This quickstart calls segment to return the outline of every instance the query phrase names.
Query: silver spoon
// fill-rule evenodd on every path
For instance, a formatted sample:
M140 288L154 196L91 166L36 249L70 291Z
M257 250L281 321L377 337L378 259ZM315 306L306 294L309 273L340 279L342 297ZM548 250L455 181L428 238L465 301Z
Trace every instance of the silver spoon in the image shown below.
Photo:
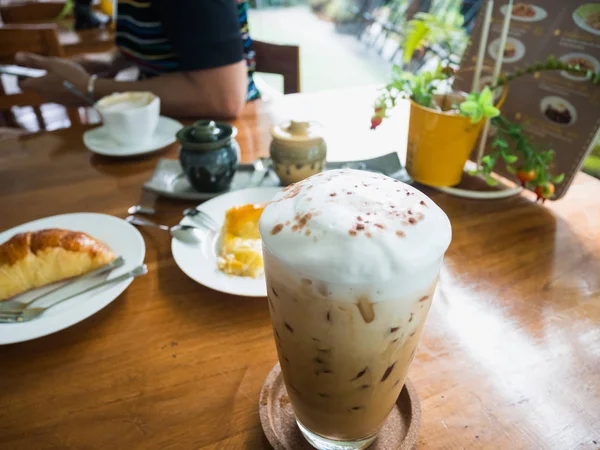
M100 110L96 106L96 102L91 98L87 95L82 92L78 89L70 82L65 80L63 83L64 88L68 90L68 91L82 100L86 103L99 115L100 119L104 122L103 116Z
M207 228L208 230L216 232L221 226L210 216L206 213L193 207L183 210L183 215L187 217L192 217L202 226L199 228ZM141 205L133 205L127 209L128 214L132 215L136 214L155 215L156 211L154 208Z
M260 186L269 173L271 166L267 161L271 159L266 158L259 158L253 162L253 171L250 182L248 187Z
M90 106L94 107L95 106L95 102L89 97L85 94L79 90L70 82L65 80L62 85L69 91L73 94L78 97L85 102Z
M202 228L189 225L178 225L171 227L153 222L136 216L128 216L125 220L133 225L154 227L169 232L172 237L183 242L190 243L196 243L200 241L200 235L199 231L204 231Z
M139 205L134 205L128 208L127 210L128 214L132 215L137 214L153 215L156 214L156 210L154 208L141 205L137 204Z

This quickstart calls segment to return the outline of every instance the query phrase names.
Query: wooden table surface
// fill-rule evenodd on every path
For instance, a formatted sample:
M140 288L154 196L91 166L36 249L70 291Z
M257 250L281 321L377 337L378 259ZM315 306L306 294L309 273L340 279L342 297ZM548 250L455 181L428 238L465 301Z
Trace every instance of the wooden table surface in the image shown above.
M66 19L57 22L59 28L58 33L59 42L63 48L65 56L69 57L84 53L92 53L105 52L111 50L115 45L115 32L108 28L100 28L85 30L73 30L73 19Z
M529 195L487 202L455 198L430 190L425 191L450 215L454 237L443 268L438 289L417 355L409 373L420 397L423 410L418 449L599 449L600 437L600 182L582 174L562 201L536 206ZM277 359L266 301L220 294L197 284L180 271L171 257L169 240L162 231L144 231L150 274L135 281L121 297L92 317L68 329L34 341L0 347L0 449L269 449L259 423L258 402L261 385ZM128 206L141 202L152 205L156 198L140 190L160 157L176 158L176 145L157 155L137 159L115 160L93 155L82 146L82 128L73 128L0 143L0 230L38 218L68 212L93 211L124 217ZM366 158L387 151L384 144L402 149L406 131L406 111L374 133L367 130L373 90L353 91L291 96L272 104L250 103L236 124L245 161L268 153L268 127L275 121L301 115L323 121L331 135L331 155ZM192 204L159 199L156 203L162 221L175 224L182 209Z
M105 52L111 50L115 45L115 31L109 26L99 28L80 30L74 30L74 17L68 17L63 19L28 20L21 23L30 24L41 24L56 23L58 30L58 40L64 51L66 58L84 53L92 53Z
M77 31L73 30L59 29L59 41L65 53L65 57L69 57L85 53L95 53L106 52L115 47L114 34L112 31L104 29L97 29Z
M58 39L60 44L63 48L66 58L85 53L96 53L110 51L115 45L115 34L113 30L107 27L82 30L74 30L74 21L73 17L54 21L58 27Z

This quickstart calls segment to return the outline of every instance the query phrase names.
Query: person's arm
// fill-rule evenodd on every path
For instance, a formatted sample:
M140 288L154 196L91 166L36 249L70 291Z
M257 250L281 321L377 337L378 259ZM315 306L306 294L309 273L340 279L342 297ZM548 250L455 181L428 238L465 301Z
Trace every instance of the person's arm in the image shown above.
M162 25L179 63L179 71L157 77L130 83L124 83L107 80L97 80L96 85L97 96L102 96L116 91L133 90L149 90L160 97L163 111L167 115L225 118L235 118L241 113L247 98L247 70L243 55L243 50L236 0L152 0L152 7Z
M84 54L73 57L71 60L79 64L90 74L95 74L102 77L107 77L114 78L119 72L135 65L132 61L125 58L116 48L110 51L101 53Z
M139 81L120 81L98 78L95 83L95 100L115 92L134 91L149 91L161 98L161 110L163 114L178 117L190 117L235 118L240 114L246 102L247 86L247 71L245 61L216 68L189 72L179 72ZM79 65L72 61L59 58L49 58L31 54L18 54L17 61L28 66L47 70L48 74L44 77L27 79L20 83L22 89L34 90L50 102L58 103L68 106L90 106L64 88L63 81L70 81L81 93L86 93L90 75Z
M95 97L100 98L113 92L132 91L149 91L161 98L161 110L165 115L180 117L205 117L230 119L239 116L246 102L247 86L247 70L245 62L240 62L220 67L189 72L177 72L139 81L129 82L116 81L108 79L97 79L95 86Z
M168 104L169 114L189 116L236 117L240 114L246 101L248 84L246 63L243 57L243 49L237 5L235 0L153 0L152 6L160 21L177 57L180 72L161 76L161 85L154 78L140 82L162 98L160 90L174 93ZM110 88L106 82L101 82L100 94L106 88Z

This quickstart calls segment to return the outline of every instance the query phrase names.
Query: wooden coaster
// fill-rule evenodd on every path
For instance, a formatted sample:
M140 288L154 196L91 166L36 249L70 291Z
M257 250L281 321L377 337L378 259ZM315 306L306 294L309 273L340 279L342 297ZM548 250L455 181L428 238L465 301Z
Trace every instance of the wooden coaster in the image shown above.
M279 363L277 363L266 378L261 392L259 406L260 417L263 430L269 442L275 450L314 450L312 446L305 440L296 423L291 404L285 386ZM405 384L400 394L395 407L388 417L377 438L369 448L369 450L412 450L416 444L421 417L420 403L416 392L410 380L406 379Z

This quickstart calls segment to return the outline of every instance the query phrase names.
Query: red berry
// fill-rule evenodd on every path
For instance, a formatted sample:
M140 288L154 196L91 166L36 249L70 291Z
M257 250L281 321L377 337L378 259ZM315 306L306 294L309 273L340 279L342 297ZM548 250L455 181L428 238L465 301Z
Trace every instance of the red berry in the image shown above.
M382 122L383 118L380 116L379 116L376 115L371 118L371 129L376 129Z
M541 200L542 204L546 199L552 198L554 194L555 190L554 184L550 183L545 184L547 185L540 185L536 186L535 191L535 192L537 196L536 201Z
M536 174L534 170L529 170L529 171L521 169L516 174L516 176L524 187L526 183L531 181L535 179Z

